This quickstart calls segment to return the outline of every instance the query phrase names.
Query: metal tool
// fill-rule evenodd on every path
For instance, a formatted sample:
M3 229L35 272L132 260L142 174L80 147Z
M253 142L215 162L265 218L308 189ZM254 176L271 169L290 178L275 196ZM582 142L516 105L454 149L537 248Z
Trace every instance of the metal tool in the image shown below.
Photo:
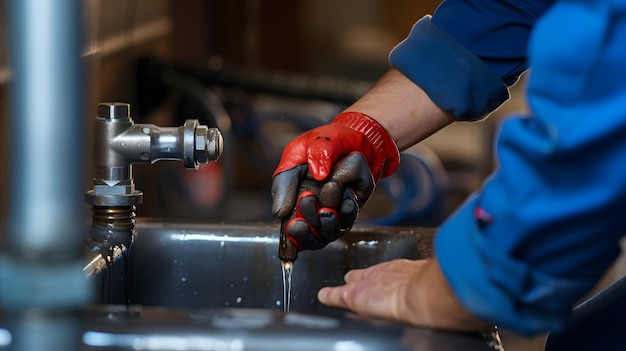
M298 255L298 248L291 242L287 236L286 231L286 227L290 219L293 218L293 214L289 217L281 219L281 224L279 238L279 247L278 256L281 261L289 262L293 262L297 259Z

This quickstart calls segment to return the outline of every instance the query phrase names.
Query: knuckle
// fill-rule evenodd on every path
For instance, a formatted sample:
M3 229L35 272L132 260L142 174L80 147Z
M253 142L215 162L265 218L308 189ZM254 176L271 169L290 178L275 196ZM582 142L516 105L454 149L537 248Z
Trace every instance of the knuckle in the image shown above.
M339 296L339 300L342 305L348 307L346 308L352 309L352 301L350 292L346 285L341 290Z

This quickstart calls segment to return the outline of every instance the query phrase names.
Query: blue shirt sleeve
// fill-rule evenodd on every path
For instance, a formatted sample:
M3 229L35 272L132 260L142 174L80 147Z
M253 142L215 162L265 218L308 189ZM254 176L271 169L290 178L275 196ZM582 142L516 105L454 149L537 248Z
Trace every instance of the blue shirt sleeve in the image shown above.
M502 124L497 141L498 168L482 188L439 228L435 242L435 252L445 275L460 300L470 311L505 328L526 334L558 329L566 322L575 303L594 286L619 253L619 241L626 231L626 136L626 71L623 66L626 61L626 2L619 0L559 1L536 23L529 42L529 63L534 67L528 83L528 101L532 111L531 116L513 116Z
M491 1L447 0L440 5L432 18L428 15L415 24L408 37L394 48L390 54L389 63L396 68L425 90L432 100L440 107L450 111L461 120L476 120L481 119L501 105L509 97L507 87L515 83L522 72L527 68L526 49L529 33L536 18L551 5L552 1Z
M470 1L448 0L441 3L433 17L433 23L447 33L479 58L497 75L509 86L517 81L521 73L528 68L527 59L527 46L529 35L536 20L552 5L554 1L541 0L525 1L514 0L484 1Z

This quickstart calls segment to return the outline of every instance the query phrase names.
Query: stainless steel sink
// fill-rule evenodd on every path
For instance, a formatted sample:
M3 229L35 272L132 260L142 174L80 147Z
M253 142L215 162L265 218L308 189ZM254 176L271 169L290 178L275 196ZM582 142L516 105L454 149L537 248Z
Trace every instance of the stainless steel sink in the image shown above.
M283 313L283 285L281 265L276 256L278 249L278 225L268 224L241 225L232 224L168 223L144 219L138 222L130 245L112 235L88 240L86 245L87 261L85 272L94 286L95 302L87 309L82 325L81 351L129 350L282 351L344 351L411 350L416 351L445 350L501 350L501 344L496 330L481 335L452 333L355 318L344 311L321 305L315 296L321 287L341 284L346 271L397 258L421 259L429 256L433 230L378 227L357 227L344 237L321 250L300 253L294 265L291 308L289 313ZM2 326L9 324L0 311L0 350L9 349L10 333Z
M283 279L280 261L277 257L278 243L278 226L268 224L250 225L167 223L149 221L139 223L130 250L122 254L109 269L114 273L102 275L99 279L99 302L110 304L140 304L146 306L196 308L224 308L228 307L257 308L283 311ZM319 315L339 315L341 311L323 306L317 301L316 294L321 287L343 284L343 275L350 269L367 267L376 263L397 258L409 258L416 259L428 256L432 231L427 229L412 230L395 228L388 229L360 227L322 250L301 252L294 263L292 279L291 310Z

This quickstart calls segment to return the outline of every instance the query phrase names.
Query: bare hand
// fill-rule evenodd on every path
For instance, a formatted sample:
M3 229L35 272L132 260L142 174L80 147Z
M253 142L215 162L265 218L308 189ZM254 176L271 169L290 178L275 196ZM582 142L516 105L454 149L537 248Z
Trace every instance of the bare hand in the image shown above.
M436 260L419 260L415 261L400 259L375 265L368 268L349 271L345 276L346 285L335 287L327 287L320 290L317 298L323 303L330 306L349 310L358 315L369 318L387 320L411 325L463 331L479 331L489 329L489 325L471 314L460 305L440 270Z

